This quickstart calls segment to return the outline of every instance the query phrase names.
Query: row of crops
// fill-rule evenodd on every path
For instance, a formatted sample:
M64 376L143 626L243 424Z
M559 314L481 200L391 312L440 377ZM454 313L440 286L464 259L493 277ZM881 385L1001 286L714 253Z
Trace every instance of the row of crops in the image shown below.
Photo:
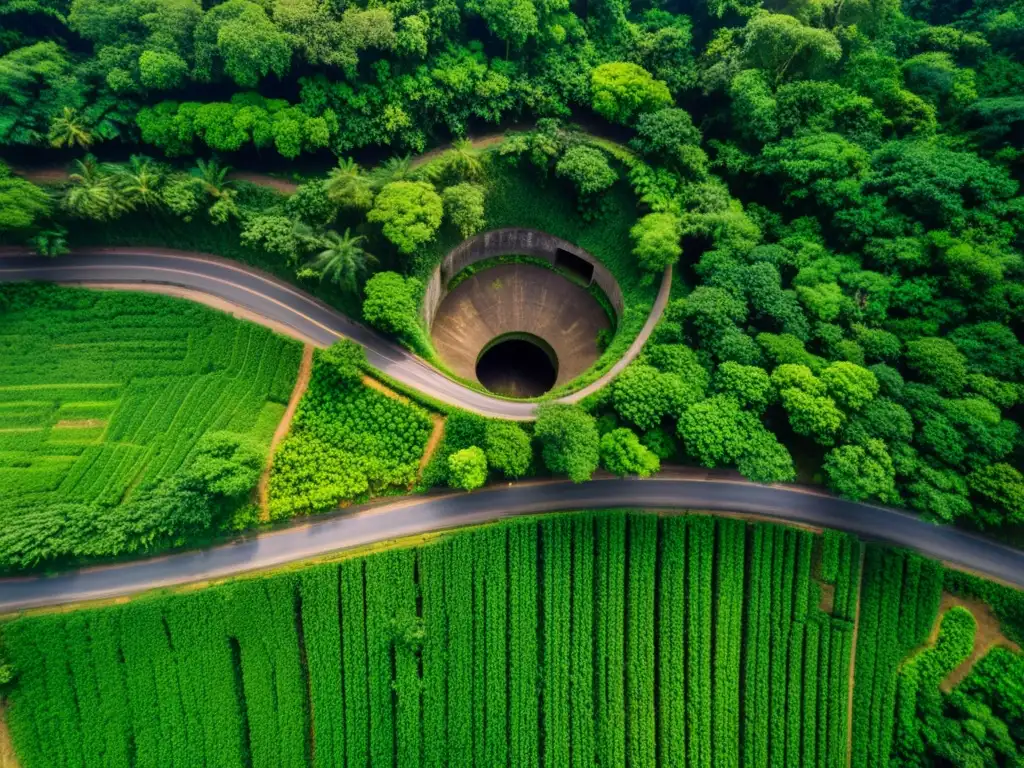
M20 618L2 627L3 646L18 675L7 717L24 767L103 766L403 766L782 766L845 765L852 630L859 578L860 546L849 537L698 515L660 516L604 511L511 521L302 570L94 610Z
M102 511L164 486L190 460L204 434L221 431L251 437L265 445L280 419L294 383L301 352L300 344L196 304L161 296L25 285L4 288L7 301L0 338L0 425L0 526L8 533L0 544L0 564L33 562L47 538L64 536L69 527L98 528L97 519L114 516ZM96 549L93 554L115 554L116 547L83 532L81 541L61 542L63 554L77 554L81 547Z
M915 554L890 550L877 546L868 546L865 556L863 586L860 609L853 715L853 748L851 765L855 768L885 764L891 754L896 710L896 675L903 660L927 639L935 622L943 587L943 568L938 562L927 560Z

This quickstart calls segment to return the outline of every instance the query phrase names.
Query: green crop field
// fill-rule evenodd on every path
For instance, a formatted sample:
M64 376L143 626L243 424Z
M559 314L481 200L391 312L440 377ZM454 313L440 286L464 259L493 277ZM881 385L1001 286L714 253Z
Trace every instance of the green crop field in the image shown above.
M196 304L162 296L25 286L4 289L9 302L0 330L0 486L5 490L0 505L0 564L29 562L43 541L64 532L84 510L113 507L159 487L182 469L205 433L226 432L249 436L265 446L281 417L294 383L302 347L294 341Z
M17 619L2 628L3 648L18 674L7 719L24 768L72 766L281 765L517 766L666 765L843 765L845 758L852 624L860 559L858 543L846 536L823 538L790 528L694 515L665 517L609 511L520 520L445 535L418 546L389 550L284 574L229 583L198 592L142 599L122 606Z

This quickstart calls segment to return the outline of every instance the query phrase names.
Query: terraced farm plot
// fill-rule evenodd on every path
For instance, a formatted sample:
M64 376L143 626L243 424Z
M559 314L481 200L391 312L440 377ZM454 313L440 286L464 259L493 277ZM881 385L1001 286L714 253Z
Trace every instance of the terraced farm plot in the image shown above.
M5 490L0 507L0 524L8 531L60 504L113 506L139 493L157 488L182 468L202 435L216 430L250 435L266 443L280 418L293 386L301 351L300 344L259 327L194 304L168 297L40 286L5 288L10 305L0 316L0 486Z
M310 568L107 608L18 619L2 628L3 647L19 673L8 718L23 767L216 765L415 766L837 766L846 764L848 683L859 546L845 535L828 544L804 530L696 515L666 517L610 511L522 519L444 535L415 547L400 547ZM819 584L828 578L837 595L833 613L821 611ZM817 561L835 562L826 574Z

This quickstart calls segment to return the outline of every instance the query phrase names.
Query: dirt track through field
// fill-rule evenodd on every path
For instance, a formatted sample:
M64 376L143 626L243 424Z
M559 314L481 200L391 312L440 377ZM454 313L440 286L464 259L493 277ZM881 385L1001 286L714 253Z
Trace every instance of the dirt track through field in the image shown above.
M0 704L0 768L19 768L19 764L16 757L6 719L6 714L7 704Z
M863 542L859 542L860 554L859 577L857 585L855 616L854 616L848 677L847 726L847 752L845 765L849 766L852 761L853 727L853 709L857 646L859 630L859 623L866 548Z
M269 479L272 468L274 454L278 446L288 433L298 405L306 391L310 380L313 360L313 347L307 343L303 349L303 353L294 387L286 409L271 440L265 467L259 481L258 494L261 521L266 522L269 518Z
M960 597L944 591L942 596L938 616L928 641L928 646L933 646L936 642L942 618L949 609L956 606L964 607L972 613L977 625L972 653L946 677L939 686L947 694L968 676L976 663L981 659L993 648L999 646L1020 652L1020 646L1008 639L1002 631L1000 623L987 604L977 599Z

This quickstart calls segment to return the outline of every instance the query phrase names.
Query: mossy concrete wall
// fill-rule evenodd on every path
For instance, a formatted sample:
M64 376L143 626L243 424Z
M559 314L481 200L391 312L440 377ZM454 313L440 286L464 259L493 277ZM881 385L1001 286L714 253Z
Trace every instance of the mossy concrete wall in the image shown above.
M453 277L466 267L478 261L503 255L526 255L545 259L554 264L559 250L563 250L591 264L594 268L593 281L604 291L616 313L620 318L624 307L621 291L614 277L595 257L577 246L565 240L541 231L525 228L504 228L481 233L464 241L449 252L432 274L427 284L422 309L422 318L427 328L432 328L439 307L447 294L447 286Z

